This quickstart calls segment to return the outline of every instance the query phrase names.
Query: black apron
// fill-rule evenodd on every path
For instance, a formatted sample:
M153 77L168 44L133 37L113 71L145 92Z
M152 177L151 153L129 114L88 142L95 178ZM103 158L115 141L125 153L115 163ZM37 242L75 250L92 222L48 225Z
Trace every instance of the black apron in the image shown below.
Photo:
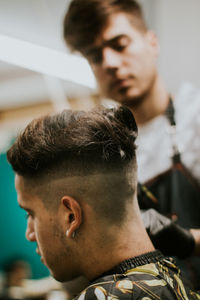
M196 181L181 161L181 155L176 144L172 144L173 149L172 166L170 169L147 182L141 187L142 193L147 193L147 197L140 197L140 207L145 209L149 208L153 208L162 214L174 220L178 224L186 228L200 228L200 187ZM191 258L182 263L187 274L193 282L196 288L200 288L200 258ZM170 97L168 107L166 111L166 116L169 121L171 129L171 133L175 134L176 130L175 113L173 103Z

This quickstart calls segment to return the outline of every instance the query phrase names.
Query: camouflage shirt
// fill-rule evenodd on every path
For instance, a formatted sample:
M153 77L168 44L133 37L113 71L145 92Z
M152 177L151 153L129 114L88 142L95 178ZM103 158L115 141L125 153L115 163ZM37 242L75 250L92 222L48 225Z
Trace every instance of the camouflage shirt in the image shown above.
M175 299L186 300L191 299L200 300L200 294L191 290L189 286L183 278L181 278L180 271L172 258L166 258L158 250L156 251L147 253L124 261L110 271L105 273L100 277L92 282L80 295L75 298L77 300L87 300L91 299L106 300L111 300L124 299L131 300L135 299L148 300L154 299L156 300Z

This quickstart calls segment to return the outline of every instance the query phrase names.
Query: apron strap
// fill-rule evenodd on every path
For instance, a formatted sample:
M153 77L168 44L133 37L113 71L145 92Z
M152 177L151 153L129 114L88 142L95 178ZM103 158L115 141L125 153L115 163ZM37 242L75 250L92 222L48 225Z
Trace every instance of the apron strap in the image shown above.
M177 143L175 142L176 132L176 125L175 114L175 110L172 98L169 95L169 103L167 108L165 112L165 116L166 116L169 122L170 126L169 133L171 137L172 143L172 151L173 149L172 159L173 165L178 164L176 163L181 163L181 155L179 150L178 147Z
M169 97L169 102L167 108L165 112L165 114L167 118L168 119L171 126L176 126L175 115L175 110L172 98L171 97L170 95Z

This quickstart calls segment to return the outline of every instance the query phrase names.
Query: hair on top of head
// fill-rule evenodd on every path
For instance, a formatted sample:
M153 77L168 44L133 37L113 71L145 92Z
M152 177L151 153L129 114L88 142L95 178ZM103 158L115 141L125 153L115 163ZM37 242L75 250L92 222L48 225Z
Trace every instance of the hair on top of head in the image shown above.
M126 126L127 126L128 129L133 131L133 135L136 139L138 131L137 125L134 118L132 113L127 107L123 106L118 106L118 108L112 109L110 109L110 113L106 111L106 112L108 115L108 116L113 114L113 118L114 117L120 121L120 122Z
M109 18L112 14L123 13L127 14L133 25L134 25L139 29L137 30L146 31L147 29L143 15L142 9L138 2L134 0L72 0L70 4L64 20L64 37L69 47L73 50L84 52L85 48L92 45L97 37L106 26Z
M102 107L88 112L67 110L51 116L48 115L32 121L25 129L8 151L7 156L8 160L17 174L27 177L34 177L47 171L54 167L65 164L66 171L78 173L82 174L92 172L98 169L117 169L122 167L135 158L135 141L137 134L137 127L132 113L125 107L120 106L112 109L107 109Z

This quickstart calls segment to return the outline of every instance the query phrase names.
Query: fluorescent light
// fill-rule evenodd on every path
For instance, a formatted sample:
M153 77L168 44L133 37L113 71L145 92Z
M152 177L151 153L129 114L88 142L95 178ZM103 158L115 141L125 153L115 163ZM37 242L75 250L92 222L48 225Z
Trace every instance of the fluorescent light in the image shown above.
M14 38L8 37L9 36L0 35L0 60L9 63L38 72L51 76L77 83L88 87L94 89L96 88L96 82L92 72L88 63L84 58L69 54L59 51L51 49Z

